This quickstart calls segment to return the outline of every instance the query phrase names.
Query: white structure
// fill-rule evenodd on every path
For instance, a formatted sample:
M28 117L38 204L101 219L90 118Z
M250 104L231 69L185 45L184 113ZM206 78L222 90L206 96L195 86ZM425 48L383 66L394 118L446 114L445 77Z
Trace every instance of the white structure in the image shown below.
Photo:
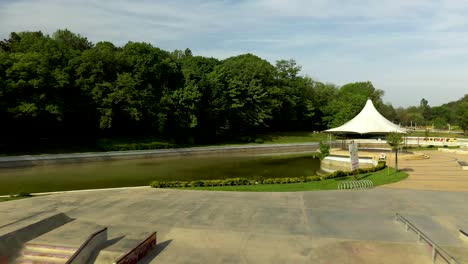
M402 133L406 133L406 130L388 120L379 113L375 108L371 100L368 99L365 106L358 115L343 125L342 126L326 130L324 132L335 133L346 133L369 134L386 134L392 132Z

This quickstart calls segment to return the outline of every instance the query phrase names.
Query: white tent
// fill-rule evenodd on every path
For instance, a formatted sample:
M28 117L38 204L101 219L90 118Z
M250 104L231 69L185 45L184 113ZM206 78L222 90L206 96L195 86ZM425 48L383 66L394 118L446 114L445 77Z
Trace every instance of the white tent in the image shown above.
M324 132L337 133L347 133L370 134L384 134L392 132L402 133L406 133L406 130L388 120L379 113L375 108L371 100L368 99L365 106L358 115L343 125L342 126L326 130Z

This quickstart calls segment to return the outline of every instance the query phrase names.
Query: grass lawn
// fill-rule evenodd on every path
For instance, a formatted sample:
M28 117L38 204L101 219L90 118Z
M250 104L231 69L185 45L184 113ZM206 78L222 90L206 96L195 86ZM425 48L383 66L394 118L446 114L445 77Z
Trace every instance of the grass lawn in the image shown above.
M328 134L324 133L302 132L274 132L276 133L258 134L257 137L264 140L264 143L272 144L275 143L279 144L280 143L302 143L313 142L328 141ZM331 138L334 140L334 137Z
M303 191L326 190L334 190L338 188L338 184L343 181L352 181L355 179L351 176L343 178L309 182L305 183L277 184L253 185L231 186L200 187L184 188L181 189L203 190L222 191L239 191L262 192L284 192ZM397 182L407 178L408 174L402 171L395 175L395 170L388 167L380 171L372 173L367 173L358 175L358 179L363 180L371 180L375 186L377 186Z

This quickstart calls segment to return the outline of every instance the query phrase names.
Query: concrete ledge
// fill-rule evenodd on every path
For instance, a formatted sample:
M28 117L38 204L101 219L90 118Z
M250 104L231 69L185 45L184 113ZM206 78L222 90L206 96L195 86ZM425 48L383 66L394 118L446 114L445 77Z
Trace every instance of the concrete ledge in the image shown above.
M157 239L156 232L153 232L145 239L128 252L123 255L116 260L115 260L113 264L122 264L137 263L148 255L151 250L156 247L157 241Z

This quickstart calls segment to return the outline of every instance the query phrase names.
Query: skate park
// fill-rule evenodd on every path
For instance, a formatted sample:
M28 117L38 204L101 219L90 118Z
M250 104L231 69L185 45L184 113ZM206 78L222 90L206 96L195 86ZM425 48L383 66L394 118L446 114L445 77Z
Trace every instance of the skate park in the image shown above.
M468 158L464 149L452 153L440 149L401 155L399 169L410 174L406 180L365 190L341 190L298 192L241 192L158 189L147 187L120 188L103 190L88 190L41 195L33 198L0 203L0 253L10 261L21 263L135 263L216 263L463 263L468 263L468 211L465 206L468 196L468 171L461 166ZM392 167L393 157L389 152L387 161ZM361 155L372 155L376 153L363 151Z
M397 217L397 213L439 246L459 263L466 263L468 259L468 244L461 231L467 232L468 224L468 212L465 204L468 197L468 171L463 170L457 161L466 159L467 155L446 153L439 151L427 151L427 159L401 161L400 168L409 172L408 180L367 190L275 193L229 192L153 189L148 187L74 192L40 196L28 199L0 203L1 220L0 229L2 235L33 226L34 232L29 231L19 236L33 244L55 245L65 247L76 248L93 233L106 228L107 236L90 258L90 263L111 263L154 232L157 232L157 245L141 263L323 263L337 262L344 263L432 263L432 248L415 232ZM444 258L436 253L435 263L444 263Z

